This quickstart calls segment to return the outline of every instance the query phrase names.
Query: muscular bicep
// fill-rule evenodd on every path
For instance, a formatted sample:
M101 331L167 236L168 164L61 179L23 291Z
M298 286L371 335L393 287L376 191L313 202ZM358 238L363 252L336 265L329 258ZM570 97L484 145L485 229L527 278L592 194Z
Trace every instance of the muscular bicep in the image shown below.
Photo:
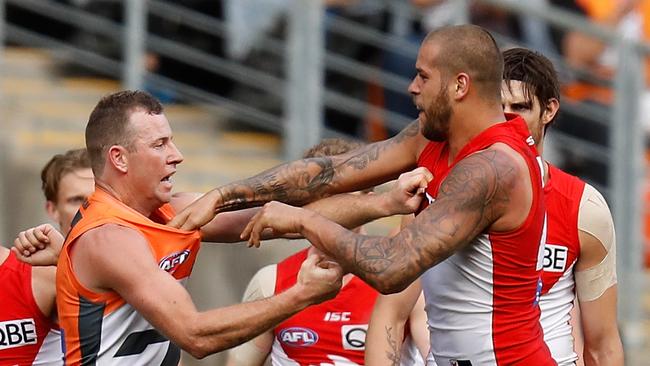
M525 219L517 218L518 222L508 222L503 220L507 212L513 208L513 201L524 208L518 207L514 214L525 217L524 211L531 209L524 204L525 183L521 182L522 169L520 165L526 162L516 162L511 154L498 149L489 149L472 155L457 163L440 186L438 197L408 225L392 238L379 238L357 235L341 235L338 241L345 250L354 250L354 268L348 268L361 277L381 284L380 292L392 292L399 291L422 274L427 269L435 265L466 245L476 236L487 229L493 230L496 222L500 222L499 228L503 228L507 225L519 225ZM337 258L347 256L344 254L336 254ZM356 244L350 246L350 241Z
M395 239L405 243L417 254L416 258L422 263L420 273L444 259L467 244L481 233L489 229L495 229L491 226L502 218L510 207L521 172L521 167L511 156L501 150L489 149L472 155L459 162L442 182L436 200L417 216L413 222L405 227Z
M76 244L73 253L73 262L76 274L81 274L81 280L92 287L116 292L156 328L171 339L185 331L184 319L187 314L197 313L188 292L168 273L159 268L144 237L133 229L115 225L106 225L96 229L89 231L79 238L80 242ZM88 266L79 266L83 262L87 262Z

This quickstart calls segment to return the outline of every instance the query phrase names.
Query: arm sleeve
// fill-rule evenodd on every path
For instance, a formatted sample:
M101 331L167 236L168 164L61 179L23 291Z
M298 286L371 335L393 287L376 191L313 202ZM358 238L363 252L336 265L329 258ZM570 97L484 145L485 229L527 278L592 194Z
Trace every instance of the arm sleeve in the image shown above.
M617 283L616 270L616 253L615 232L613 222L610 211L603 197L596 189L586 184L581 201L578 220L578 228L579 230L592 236L598 240L605 250L606 254L602 261L594 266L585 270L575 272L576 287L579 301L592 301L598 298L610 287Z

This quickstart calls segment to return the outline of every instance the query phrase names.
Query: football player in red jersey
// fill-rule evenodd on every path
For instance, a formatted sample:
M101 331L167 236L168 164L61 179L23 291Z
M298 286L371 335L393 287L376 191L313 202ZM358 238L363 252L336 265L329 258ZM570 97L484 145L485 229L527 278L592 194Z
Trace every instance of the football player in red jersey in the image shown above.
M544 257L543 286L540 302L541 314L540 320L544 331L544 338L554 358L559 365L574 365L577 361L588 365L623 365L623 352L616 320L616 301L615 236L612 218L604 198L594 187L562 171L545 160L544 164L545 194L548 222L548 229ZM525 119L537 143L538 152L543 153L545 133L555 120L560 104L559 82L552 63L541 54L522 48L514 48L504 51L504 80L502 86L502 103L505 111L518 114ZM395 352L394 344L387 340L399 340L399 335L385 330L400 327L407 319L401 314L412 307L419 293L419 283L414 283L409 289L399 294L378 298L368 332L368 347L374 351L366 355L377 365L391 365L391 361L383 355L387 352ZM572 312L577 294L579 313ZM574 318L579 314L579 322ZM579 341L574 346L574 338ZM584 338L584 351L581 343Z
M18 260L29 259L16 249L11 252L0 245L0 293L15 295L5 296L0 311L0 340L0 364L39 365L63 365L60 333L56 324L55 297L55 267L33 267ZM94 191L94 181L86 149L77 149L56 155L46 164L41 173L42 187L46 200L46 212L59 226L64 235L68 233L73 216L81 204ZM18 244L32 240L37 241L36 236L47 242L51 237L54 243L62 244L62 237L51 225L45 224L37 228L21 232L16 240Z
M537 303L544 249L541 243L545 228L541 161L524 121L518 116L504 114L501 104L502 56L492 36L485 30L472 24L440 28L428 35L421 45L416 64L417 74L409 88L420 113L417 120L393 138L375 143L340 156L305 159L284 164L253 177L214 189L180 213L170 224L183 230L199 227L208 222L219 212L258 205L274 200L300 205L330 194L359 190L384 182L418 166L427 167L434 176L426 191L429 201L413 222L391 238L358 235L304 209L276 202L267 203L242 235L255 245L262 230L269 227L280 232L297 232L307 237L313 245L335 258L344 267L383 293L394 293L403 289L425 272L429 275L423 285L427 307L437 314L433 324L430 316L431 350L438 363L495 365L516 364L556 365L543 339Z

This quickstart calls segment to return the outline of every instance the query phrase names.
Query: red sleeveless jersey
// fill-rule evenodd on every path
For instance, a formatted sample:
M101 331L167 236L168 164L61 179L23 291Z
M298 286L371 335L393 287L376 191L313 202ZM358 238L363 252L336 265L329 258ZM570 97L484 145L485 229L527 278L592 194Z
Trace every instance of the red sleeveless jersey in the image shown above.
M54 325L48 317L42 313L33 296L32 283L32 267L19 261L12 251L6 260L0 266L0 325L0 365L16 365L25 366L35 364L62 365L62 355L60 341L53 344L54 349L47 350L43 347L44 341Z
M534 142L523 119L515 115L508 115L508 121L490 127L478 135L462 148L450 165L448 144L431 142L426 146L418 160L418 165L428 168L434 176L426 191L427 201L423 205L423 210L436 198L441 184L455 165L468 156L498 143L506 144L524 158L529 170L532 187L533 199L530 212L520 227L510 232L486 232L479 235L468 245L423 274L422 280L431 339L431 351L439 365L556 365L544 341L539 319L540 313L538 301L541 290L541 273L546 223L543 198L542 161L534 146Z
M369 320L378 293L355 275L341 290L335 298L317 305L313 305L294 315L274 328L274 342L271 357L274 366L295 365L307 366L316 365L364 365L365 338ZM275 293L280 293L296 283L300 266L307 257L308 248L289 257L277 265Z
M549 180L544 189L548 221L548 229L544 260L543 285L542 295L547 294L558 282L567 271L571 270L580 253L580 246L578 234L578 218L581 201L585 186L583 181L549 164L548 168Z

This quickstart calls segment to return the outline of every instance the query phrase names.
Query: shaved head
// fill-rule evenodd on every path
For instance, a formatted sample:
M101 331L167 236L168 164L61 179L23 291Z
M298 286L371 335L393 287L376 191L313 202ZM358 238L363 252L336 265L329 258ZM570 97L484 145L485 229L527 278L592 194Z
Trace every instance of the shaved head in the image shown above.
M479 26L471 25L457 25L438 29L429 33L425 39L424 43L433 43L437 48L434 66L447 78L452 77L460 73L465 73L469 75L477 90L481 96L499 101L501 97L500 92L503 69L503 57L494 39L489 32Z

